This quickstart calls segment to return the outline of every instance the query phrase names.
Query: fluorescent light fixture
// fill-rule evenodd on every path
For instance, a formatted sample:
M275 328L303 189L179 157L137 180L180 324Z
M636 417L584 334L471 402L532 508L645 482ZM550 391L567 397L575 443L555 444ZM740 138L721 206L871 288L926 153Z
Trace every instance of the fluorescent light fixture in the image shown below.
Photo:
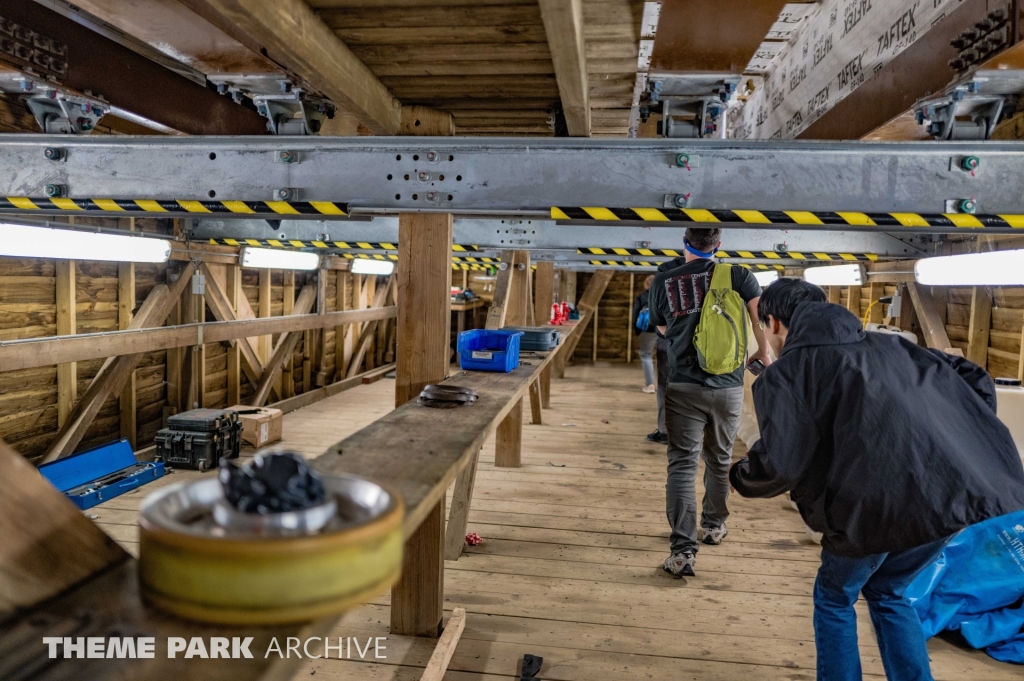
M779 274L777 270L772 270L770 271L765 271L755 272L754 276L757 281L762 287L766 287L775 281L779 279Z
M319 264L319 256L314 253L284 250L243 247L240 254L240 262L243 267L302 270L312 270L317 268Z
M926 285L973 286L1009 286L1024 285L1024 249L926 258L917 261L914 271L917 282Z
M53 228L41 226L30 226L0 222L0 256L53 258L75 260L163 263L168 261L171 251L171 241L163 239Z
M808 268L804 272L804 279L809 282L821 286L856 286L861 285L865 282L866 278L863 266L859 264L849 264L851 265L825 266Z
M388 275L392 273L394 269L394 263L390 261L384 261L372 259L368 259L356 258L351 263L350 271L357 274Z

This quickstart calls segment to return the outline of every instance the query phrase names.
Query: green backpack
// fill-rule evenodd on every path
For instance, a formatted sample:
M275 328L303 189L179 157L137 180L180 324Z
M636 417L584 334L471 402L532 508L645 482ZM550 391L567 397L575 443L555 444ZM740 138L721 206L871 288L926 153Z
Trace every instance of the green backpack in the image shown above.
M716 264L709 289L704 301L694 339L700 366L705 372L715 375L729 374L741 368L745 363L748 340L745 303L739 293L732 289L731 264Z

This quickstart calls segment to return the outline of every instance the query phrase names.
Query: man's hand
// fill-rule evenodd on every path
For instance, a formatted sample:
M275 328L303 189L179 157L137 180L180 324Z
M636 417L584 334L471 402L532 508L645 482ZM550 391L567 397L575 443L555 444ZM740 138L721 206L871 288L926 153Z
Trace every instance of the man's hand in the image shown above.
M765 367L769 366L772 362L770 355L767 349L762 349L760 346L757 351L748 359L747 364L750 364L756 361L760 360Z

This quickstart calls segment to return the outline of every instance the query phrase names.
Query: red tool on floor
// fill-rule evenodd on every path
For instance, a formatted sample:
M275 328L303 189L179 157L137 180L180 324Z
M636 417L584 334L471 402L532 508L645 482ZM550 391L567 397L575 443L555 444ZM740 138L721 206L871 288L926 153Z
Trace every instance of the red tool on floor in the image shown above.
M466 535L465 540L466 544L470 546L474 546L478 545L482 543L482 539L477 533L473 532Z

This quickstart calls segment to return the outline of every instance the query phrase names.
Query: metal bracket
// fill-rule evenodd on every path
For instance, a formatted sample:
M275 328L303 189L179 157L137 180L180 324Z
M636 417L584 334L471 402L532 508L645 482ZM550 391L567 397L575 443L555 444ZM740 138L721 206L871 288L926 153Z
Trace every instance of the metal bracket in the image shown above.
M52 88L43 88L40 94L26 98L26 103L43 132L50 134L90 134L99 121L110 109L109 105L95 100L68 94Z
M292 89L289 85L285 91L277 94L256 95L252 99L260 114L267 118L267 127L274 135L318 135L325 120L334 117L335 107L329 100L308 96L300 89ZM282 158L280 162L291 162Z

